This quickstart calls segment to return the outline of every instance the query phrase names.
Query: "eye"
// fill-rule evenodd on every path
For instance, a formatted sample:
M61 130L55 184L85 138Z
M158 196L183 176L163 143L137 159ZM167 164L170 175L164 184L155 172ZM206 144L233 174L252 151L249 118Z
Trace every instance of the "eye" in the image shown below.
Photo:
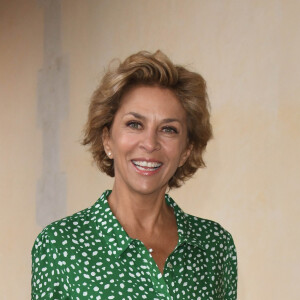
M170 126L167 126L163 127L162 131L166 133L173 133L177 134L178 132L178 130L174 127Z
M142 129L142 124L140 122L136 121L130 121L126 123L127 126L133 129Z

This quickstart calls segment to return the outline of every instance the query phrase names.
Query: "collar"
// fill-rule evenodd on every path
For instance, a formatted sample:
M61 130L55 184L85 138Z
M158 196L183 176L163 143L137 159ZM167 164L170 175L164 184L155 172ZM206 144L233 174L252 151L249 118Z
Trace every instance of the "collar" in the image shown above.
M178 236L179 237L178 242L178 246L185 243L201 248L203 250L205 250L205 244L201 238L199 238L199 234L197 236L195 231L199 228L195 228L195 225L192 224L190 218L192 218L199 219L195 217L185 213L183 211L171 197L167 194L165 196L166 203L173 208L175 215L177 224Z
M106 190L97 201L93 206L94 212L97 216L95 219L96 221L96 227L97 231L101 237L103 237L107 244L109 248L109 254L112 254L118 257L125 251L134 240L130 237L128 235L124 229L114 215L111 210L108 203L108 197L112 190Z
M92 207L93 217L96 223L96 229L100 236L104 238L109 248L110 253L118 257L136 240L129 236L116 218L112 212L109 206L107 199L111 192L111 190L106 190ZM195 235L191 225L189 221L189 215L184 213L181 209L167 193L164 198L168 205L172 207L174 211L176 219L178 231L178 243L177 247L185 243L191 244L204 250L204 243Z

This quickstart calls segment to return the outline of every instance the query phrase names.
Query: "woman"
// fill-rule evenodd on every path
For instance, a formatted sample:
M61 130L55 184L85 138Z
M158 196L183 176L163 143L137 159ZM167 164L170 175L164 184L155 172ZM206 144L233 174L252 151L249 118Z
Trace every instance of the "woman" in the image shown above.
M89 208L47 226L38 237L33 248L32 299L227 299L236 299L237 277L237 266L235 248L231 235L217 223L185 214L173 200L165 193L167 189L176 188L193 175L197 169L204 166L202 155L208 141L212 135L208 109L205 81L200 75L173 64L161 51L154 53L140 52L129 57L115 69L107 72L92 98L83 144L89 145L94 159L102 171L115 178L112 190L105 191L96 203Z

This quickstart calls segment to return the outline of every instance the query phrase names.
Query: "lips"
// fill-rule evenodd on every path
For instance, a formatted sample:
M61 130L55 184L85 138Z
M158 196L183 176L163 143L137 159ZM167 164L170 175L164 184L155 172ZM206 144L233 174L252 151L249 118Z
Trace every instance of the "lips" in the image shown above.
M158 170L162 165L162 163L160 162L155 161L137 160L132 160L133 165L135 166L137 170L138 170L142 173L146 175L150 175L149 174L154 172Z

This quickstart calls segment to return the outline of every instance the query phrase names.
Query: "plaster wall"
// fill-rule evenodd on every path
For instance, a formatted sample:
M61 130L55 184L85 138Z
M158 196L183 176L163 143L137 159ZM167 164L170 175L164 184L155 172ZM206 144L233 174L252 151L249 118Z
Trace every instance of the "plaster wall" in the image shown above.
M60 217L71 214L94 203L103 190L112 187L112 180L101 174L91 162L90 154L79 144L86 119L89 99L109 61L116 57L122 59L139 50L163 50L174 61L201 73L206 78L211 103L214 138L209 144L205 155L207 168L199 171L186 185L170 193L186 212L217 221L232 233L237 247L239 266L239 299L248 300L298 299L300 294L298 280L300 243L299 204L300 102L299 80L300 76L300 21L298 17L300 2L291 0L242 1L170 0L83 1L75 0L45 0L36 1L14 0L0 2L0 197L1 201L0 222L0 299L30 299L31 247L36 236L46 224Z

